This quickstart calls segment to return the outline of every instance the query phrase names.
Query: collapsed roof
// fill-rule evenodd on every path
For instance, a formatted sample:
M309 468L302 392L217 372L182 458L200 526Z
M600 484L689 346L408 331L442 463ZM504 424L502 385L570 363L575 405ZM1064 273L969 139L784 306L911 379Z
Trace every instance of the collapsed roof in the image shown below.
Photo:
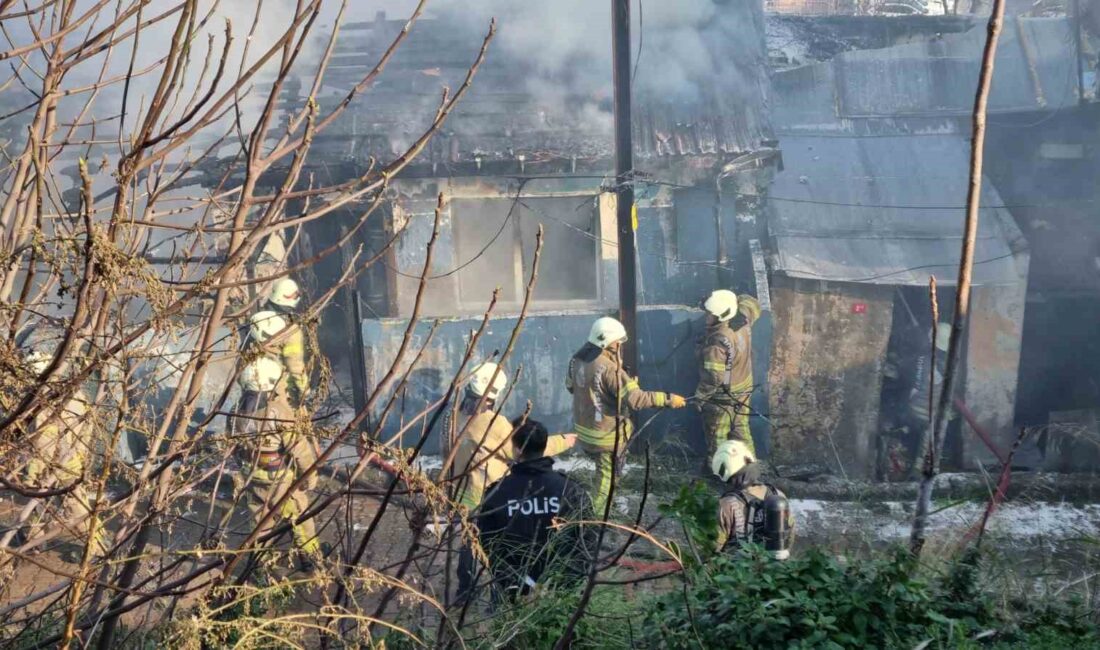
M553 44L530 41L531 20L522 13L501 18L497 35L469 92L417 162L436 166L476 163L478 169L495 161L520 161L530 168L548 160L567 161L575 168L607 166L613 155L612 85L609 32L594 42ZM755 150L772 137L765 113L766 59L761 2L705 3L709 10L718 12L706 24L666 25L647 15L636 54L634 118L635 151L639 156L654 158L711 154L730 156ZM436 111L442 87L458 88L475 58L486 24L446 16L418 20L377 81L314 149L329 158L390 160L422 132ZM321 103L335 101L370 70L406 22L379 15L374 21L344 25L326 81Z

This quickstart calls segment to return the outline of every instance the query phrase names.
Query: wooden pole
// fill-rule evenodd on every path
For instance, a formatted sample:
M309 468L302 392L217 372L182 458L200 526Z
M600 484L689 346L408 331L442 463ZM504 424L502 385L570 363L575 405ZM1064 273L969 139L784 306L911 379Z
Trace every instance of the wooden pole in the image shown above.
M956 290L955 305L942 385L937 411L930 415L934 424L932 438L925 453L925 462L910 539L910 548L914 555L919 555L924 544L927 519L930 508L934 479L939 470L946 426L960 358L960 343L969 313L970 295L975 244L978 226L983 170L983 160L988 100L992 83L996 51L1004 19L1005 0L994 0L976 93L972 121L973 133L970 163L966 218Z

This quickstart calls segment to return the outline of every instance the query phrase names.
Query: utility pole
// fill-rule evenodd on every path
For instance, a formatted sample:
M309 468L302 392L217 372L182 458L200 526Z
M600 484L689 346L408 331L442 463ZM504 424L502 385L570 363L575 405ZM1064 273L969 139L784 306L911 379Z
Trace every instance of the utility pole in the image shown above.
M618 260L620 319L628 333L628 341L623 348L622 364L636 374L639 370L638 365L636 328L637 312L635 218L634 203L631 101L630 36L630 0L611 0L614 97L614 107L617 208Z
M1082 107L1085 103L1085 81L1082 54L1082 31L1083 23L1081 5L1080 0L1073 0L1073 18L1074 37L1076 60L1076 69L1078 85L1078 105Z

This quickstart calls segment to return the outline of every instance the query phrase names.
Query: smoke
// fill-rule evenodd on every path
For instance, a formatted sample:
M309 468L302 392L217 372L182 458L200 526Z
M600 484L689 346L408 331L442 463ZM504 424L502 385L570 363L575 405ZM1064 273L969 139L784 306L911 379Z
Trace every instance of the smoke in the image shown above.
M548 3L523 0L483 0L474 4L460 0L443 0L429 4L428 18L437 18L468 37L472 54L492 17L497 20L497 35L490 49L489 64L525 71L524 88L548 112L603 121L610 128L612 85L611 3L597 0L554 0ZM634 92L639 101L693 109L734 109L759 96L759 67L764 65L763 5L761 0L680 0L676 2L632 1L632 68L636 68ZM399 1L361 5L353 19L372 20L375 11L384 10L390 20L407 15L408 5Z
M136 36L120 37L128 31L181 4L175 0L152 0L137 14L126 19L115 30L118 40L114 47L97 52L70 70L61 88L68 93L57 106L64 121L80 115L82 123L97 123L96 137L101 140L106 133L127 135L135 128L158 87L182 12L177 12L160 21L142 27ZM231 29L232 40L226 59L225 74L216 87L219 94L230 89L240 70L248 68L286 32L294 18L297 0L264 0L260 2L240 2L236 0L199 0L195 20L199 25L198 33L185 47L188 63L182 77L177 80L179 98L170 114L176 119L183 115L192 96L209 90L217 64L225 48L227 22ZM241 94L241 103L228 119L240 119L246 129L257 115L279 59L267 63ZM47 35L51 31L38 22L44 13L33 13L25 18L5 20L4 41L0 51L33 44L35 31ZM106 28L116 17L112 2L89 21L90 27L76 31L61 41L62 48L77 51L82 40ZM41 90L36 75L23 71L0 77L0 84L12 79L11 90L32 97ZM314 62L321 47L317 38L307 39L301 60ZM40 51L35 50L26 57L26 67L41 70L45 62ZM78 0L75 16L94 9L95 0ZM337 5L328 1L326 11L330 17ZM113 82L95 86L102 78ZM133 76L123 82L132 66ZM125 123L118 120L122 114L126 115ZM125 10L131 3L119 3ZM323 30L314 30L315 37Z
M719 4L712 0L683 0L676 2L633 2L632 50L637 68L634 91L638 97L673 103L697 103L712 95L744 92L747 80L736 62L746 59L742 54L762 48L762 31L756 19L763 9L753 0ZM558 0L538 3L513 0L492 0L478 3L475 9L457 0L449 0L437 8L443 19L482 26L493 15L500 23L495 55L530 66L536 74L528 86L540 97L554 96L546 88L557 86L558 94L600 100L610 96L611 60L611 3L588 0Z

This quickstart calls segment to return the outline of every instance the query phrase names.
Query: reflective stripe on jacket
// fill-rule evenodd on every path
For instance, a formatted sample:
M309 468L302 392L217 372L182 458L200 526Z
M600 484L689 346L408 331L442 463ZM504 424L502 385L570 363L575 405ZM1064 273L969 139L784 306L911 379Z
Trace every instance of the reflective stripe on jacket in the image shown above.
M647 408L662 408L666 406L667 393L641 390L636 378L629 377L614 355L591 344L586 344L572 357L566 379L566 388L572 394L574 427L579 439L586 444L608 448L614 447L616 430L625 438L620 443L620 447L633 432L629 417L635 412Z
M761 314L760 304L751 296L740 296L739 301L739 314L732 320L709 327L700 342L697 352L700 369L700 379L695 395L704 402L732 404L741 393L751 392L753 384L751 328Z

